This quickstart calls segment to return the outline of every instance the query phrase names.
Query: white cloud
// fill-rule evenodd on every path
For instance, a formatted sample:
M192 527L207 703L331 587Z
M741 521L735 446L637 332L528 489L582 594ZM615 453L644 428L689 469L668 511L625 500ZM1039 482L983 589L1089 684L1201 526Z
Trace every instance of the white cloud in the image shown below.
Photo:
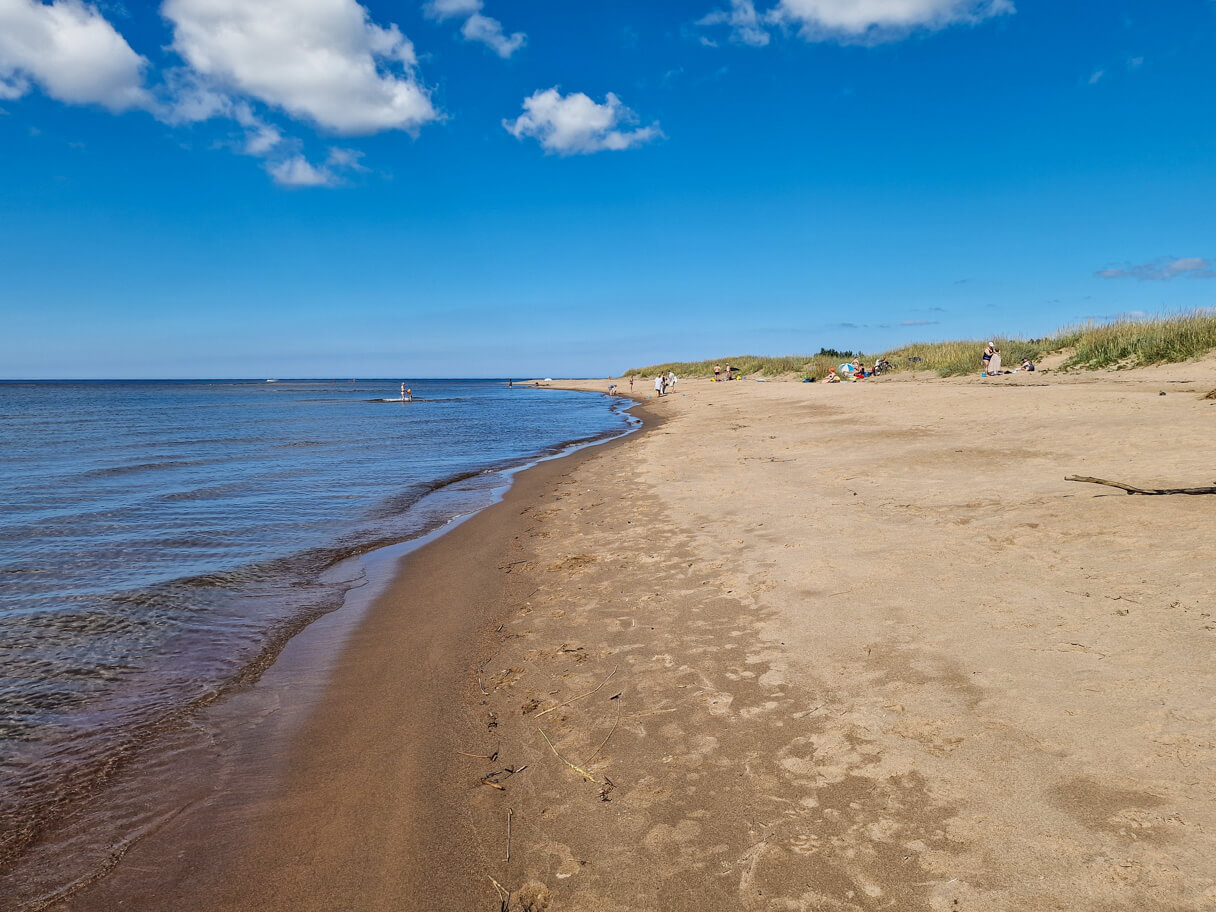
M301 155L295 155L281 161L267 164L266 168L276 183L289 187L305 187L332 186L338 183L337 177L324 168L317 168L311 164Z
M1106 74L1105 68L1098 68L1092 72L1088 79L1088 85L1095 85L1103 79Z
M858 36L877 30L903 31L918 28L938 29L955 23L974 23L993 16L1015 12L1012 0L781 0L775 11L777 18L800 25L804 29L848 36Z
M526 35L520 31L506 36L499 21L476 12L465 21L461 31L466 40L477 41L485 44L501 57L508 58L526 42Z
M1142 281L1164 281L1179 277L1198 278L1216 278L1216 269L1211 261L1201 257L1191 257L1179 258L1165 257L1142 264L1125 264L1121 266L1104 268L1095 273L1097 277L1109 279L1132 278Z
M12 99L23 95L32 83L38 84L46 94L60 101L79 104L97 103L116 111L148 106L152 100L143 85L143 71L148 61L135 51L95 7L76 0L56 0L49 4L36 0L0 0L0 98Z
M870 43L896 39L918 29L934 30L957 24L976 23L990 17L1016 12L1012 0L779 0L775 6L762 13L755 11L751 0L731 0L731 9L709 14L698 23L702 25L730 25L734 40L759 46L766 43L767 26L793 27L807 41L831 40Z
M501 57L508 58L526 43L526 33L516 32L507 36L500 21L482 14L483 0L429 0L424 9L427 16L439 21L455 18L465 18L460 32L466 40L479 42L485 44Z
M340 134L366 134L395 129L411 131L439 116L415 73L416 58L413 47L394 24L384 28L370 21L366 8L352 0L165 0L161 11L173 28L173 49L186 61L200 85L207 91L247 96Z
M590 153L605 150L623 150L663 136L657 125L621 131L620 126L636 122L636 116L612 93L607 94L605 103L599 104L583 93L572 93L563 97L556 87L546 90L539 90L523 101L524 113L514 120L503 120L504 127L518 139L535 137L546 151L564 155Z
M752 46L763 46L769 44L770 36L765 23L757 12L752 0L731 0L731 10L715 10L697 22L700 26L730 25L732 39ZM702 36L701 41L705 46L717 47L716 43Z

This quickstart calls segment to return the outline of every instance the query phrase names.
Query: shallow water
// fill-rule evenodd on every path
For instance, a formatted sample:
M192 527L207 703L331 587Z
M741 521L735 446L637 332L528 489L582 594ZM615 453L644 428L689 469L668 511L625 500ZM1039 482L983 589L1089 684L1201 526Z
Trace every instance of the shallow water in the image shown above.
M489 502L504 470L579 441L622 432L627 424L619 403L599 396L478 381L413 381L414 403L382 401L400 396L398 382L0 383L0 830L0 862L19 856L63 809L101 784L116 762L235 683L255 677L287 638L314 617L339 606L346 591L362 582L347 557L423 534Z

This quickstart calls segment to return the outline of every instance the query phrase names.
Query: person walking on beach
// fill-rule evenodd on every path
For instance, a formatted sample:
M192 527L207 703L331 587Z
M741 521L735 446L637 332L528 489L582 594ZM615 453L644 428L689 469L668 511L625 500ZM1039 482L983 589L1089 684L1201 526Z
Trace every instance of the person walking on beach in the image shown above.
M669 371L667 378L668 382L668 386L673 389L677 382L677 378L673 371Z
M720 380L721 370L721 366L715 363L713 370L714 380Z
M634 389L634 385L635 377L631 375L629 378L629 385L631 393L632 393Z
M664 379L661 374L656 376L654 383L654 388L657 396L660 397L663 395L664 383Z

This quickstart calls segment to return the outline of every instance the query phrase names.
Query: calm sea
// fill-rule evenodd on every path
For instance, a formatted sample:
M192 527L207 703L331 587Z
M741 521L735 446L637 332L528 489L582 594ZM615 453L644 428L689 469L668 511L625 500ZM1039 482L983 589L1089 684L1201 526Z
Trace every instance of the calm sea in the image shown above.
M621 433L630 423L620 400L582 393L508 386L504 381L411 381L415 402L400 402L398 381L0 383L0 864L19 855L38 839L49 820L101 781L115 760L232 686L255 677L290 635L321 614L340 606L347 590L361 583L352 555L419 536L491 502L505 471L575 444Z

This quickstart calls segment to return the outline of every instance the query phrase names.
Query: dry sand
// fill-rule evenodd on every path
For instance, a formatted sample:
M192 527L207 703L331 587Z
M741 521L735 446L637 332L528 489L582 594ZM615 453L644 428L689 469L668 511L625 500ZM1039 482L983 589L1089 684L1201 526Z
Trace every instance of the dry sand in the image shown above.
M1216 497L1139 497L1062 480L1070 472L1169 487L1216 483L1216 426L1216 362L1117 373L1017 375L990 381L889 379L842 385L681 381L673 395L643 406L664 421L652 430L526 475L509 499L420 552L348 643L314 715L293 740L289 773L259 808L235 861L186 869L164 861L199 835L154 840L70 908L278 909L499 910L496 881L512 893L511 910L816 910L1196 910L1216 908L1216 685L1214 680Z

